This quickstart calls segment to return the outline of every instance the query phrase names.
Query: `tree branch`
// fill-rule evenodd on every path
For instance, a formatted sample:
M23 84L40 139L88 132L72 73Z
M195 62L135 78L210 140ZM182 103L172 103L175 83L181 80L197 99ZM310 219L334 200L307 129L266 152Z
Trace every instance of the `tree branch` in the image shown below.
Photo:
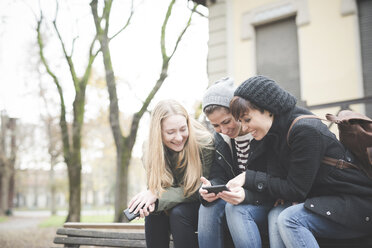
M131 9L130 16L129 16L127 21L125 25L116 33L110 38L109 37L109 41L110 41L116 37L118 35L129 26L129 25L134 13L134 0L132 0L131 3Z
M194 11L197 15L198 13L201 17L208 18L208 16L204 14L197 10ZM194 7L195 7L195 3L193 3L194 5L193 9L192 7L191 9L188 5L188 8L191 10L189 11L193 11Z
M62 132L62 138L64 146L64 154L66 162L70 160L71 153L70 148L68 130L66 118L66 110L64 98L62 88L57 77L56 76L51 70L48 63L47 62L44 53L44 45L41 34L41 26L43 18L43 15L41 9L40 12L40 18L37 22L37 40L39 48L39 53L41 60L42 63L46 69L47 73L51 76L57 88L60 99L61 112L60 119L60 124Z
M53 21L53 25L56 32L58 36L64 55L69 66L73 82L74 82L74 86L76 91L79 91L78 82L78 80L74 66L71 56L68 55L66 50L65 45L63 41L58 28L56 24L58 12L58 1L56 1L56 11L55 18Z
M191 9L191 13L188 21L187 24L181 33L178 38L175 46L173 51L169 57L169 61L172 58L183 36L189 27L191 23L192 17L192 16L195 12L198 5L199 4L194 4L194 6L192 10Z
M77 36L73 39L72 44L70 56L72 57L73 55L74 50L75 42L79 37L80 36Z
M97 36L101 34L102 32L101 26L100 25L101 19L98 15L98 11L97 10L98 6L96 5L98 5L97 0L92 0L90 4L93 16L93 17L95 24Z
M163 61L167 61L168 59L167 52L166 54L165 39L165 33L167 24L170 17L173 6L175 2L175 0L172 0L168 7L165 19L164 20L161 31L161 50Z

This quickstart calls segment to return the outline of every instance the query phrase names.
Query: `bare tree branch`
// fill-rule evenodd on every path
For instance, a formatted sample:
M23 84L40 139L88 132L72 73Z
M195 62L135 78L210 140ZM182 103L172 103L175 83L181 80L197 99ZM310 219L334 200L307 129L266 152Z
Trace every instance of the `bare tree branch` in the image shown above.
M173 51L169 57L169 61L172 58L183 36L189 27L191 23L192 17L192 16L195 12L197 7L198 7L198 4L194 4L194 6L192 10L191 9L191 13L188 21L187 24L181 33L178 38L175 46Z
M72 42L71 51L70 55L72 58L73 55L75 43L76 41L79 37L80 36L76 36L76 38L75 36Z
M78 84L78 80L72 59L70 55L68 55L66 50L65 45L61 36L58 28L56 23L57 21L58 12L59 8L58 1L56 1L56 9L55 18L53 21L53 25L55 30L57 34L65 57L70 69L71 74L75 89L77 90L79 89Z
M52 71L45 57L44 52L44 44L42 39L41 30L41 26L43 19L43 14L40 8L40 18L37 23L37 40L39 48L39 53L41 60L41 61L45 67L48 74L52 77L55 84L57 88L60 99L61 112L60 121L62 132L64 134L62 138L64 146L64 150L65 160L69 161L71 153L69 148L70 148L68 133L68 130L66 118L66 110L63 92L62 88L56 75Z
M175 2L175 0L172 0L169 6L168 7L165 19L164 20L161 31L161 50L163 61L167 61L168 59L167 52L166 54L165 39L165 33L167 24L170 17L173 6Z
M134 13L134 0L132 0L131 3L131 10L130 15L127 20L126 24L116 33L110 38L108 39L111 40L113 39L118 35L129 26L131 20Z
M204 14L197 10L194 11L194 12L202 17L207 18L208 18L208 16ZM195 7L195 3L193 3L194 5L193 9L192 7L191 9L188 5L188 8L191 10L189 11L193 11L194 7Z

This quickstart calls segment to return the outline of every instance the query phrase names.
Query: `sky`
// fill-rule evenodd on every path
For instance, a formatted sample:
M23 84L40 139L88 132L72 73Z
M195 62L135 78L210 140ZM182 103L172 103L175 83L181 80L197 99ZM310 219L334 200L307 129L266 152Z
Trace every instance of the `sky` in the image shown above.
M19 118L23 122L39 122L40 111L44 108L38 96L40 81L57 98L56 89L48 75L38 75L34 64L38 57L38 48L36 44L36 22L35 15L39 15L39 6L41 6L49 26L45 36L47 41L46 54L47 59L52 62L52 67L60 79L65 93L67 109L71 111L71 105L73 98L72 82L69 76L67 68L50 22L54 18L55 8L55 2L48 0L0 0L0 110L5 109L10 116ZM114 70L118 81L118 93L120 110L124 114L132 113L138 110L150 90L155 83L159 76L161 64L160 43L160 30L166 10L170 0L135 0L135 12L130 26L113 40L110 45ZM208 18L195 14L192 23L171 62L169 69L169 75L150 106L150 110L159 100L171 98L180 101L191 114L194 110L195 104L201 100L203 92L207 87L208 81L206 70L206 63L208 47ZM95 30L89 6L89 0L68 0L60 2L57 23L68 51L70 51L73 37L80 36L75 44L74 55L73 59L77 67L78 75L82 75L82 70L85 66L89 43ZM168 54L172 50L179 32L183 29L190 12L185 6L187 1L177 0L175 7L170 19L166 38ZM124 24L128 17L130 0L115 0L113 6L111 18L111 34L115 33ZM99 114L100 107L108 105L107 95L97 99L93 92L88 89L87 96L86 119L93 118ZM103 76L102 57L98 56L94 63L94 73ZM147 131L140 131L139 142L144 139ZM208 10L202 6L198 10L208 16ZM148 115L141 121L148 124ZM140 150L137 145L135 152L139 156ZM146 130L143 123L141 129ZM54 111L60 111L57 107Z

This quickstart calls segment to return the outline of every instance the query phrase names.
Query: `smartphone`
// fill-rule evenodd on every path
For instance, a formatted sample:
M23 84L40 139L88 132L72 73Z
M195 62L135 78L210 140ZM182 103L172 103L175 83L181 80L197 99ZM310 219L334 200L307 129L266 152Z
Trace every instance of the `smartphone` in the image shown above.
M208 191L208 193L214 193L216 194L223 191L231 191L225 186L227 185L214 185L210 186L205 186L201 188L204 189Z
M140 214L138 211L135 215L133 212L129 212L129 208L128 208L123 211L123 212L126 217L128 220L129 221L131 221L140 215Z

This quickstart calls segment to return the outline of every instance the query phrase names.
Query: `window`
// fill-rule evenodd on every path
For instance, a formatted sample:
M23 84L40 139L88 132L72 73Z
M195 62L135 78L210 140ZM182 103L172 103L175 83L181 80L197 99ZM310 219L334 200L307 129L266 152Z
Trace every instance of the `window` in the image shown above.
M295 16L261 25L255 27L256 37L256 46L257 74L268 76L276 81L285 89L292 93L298 100L299 105L303 105L300 100L301 96L299 65L297 30Z

